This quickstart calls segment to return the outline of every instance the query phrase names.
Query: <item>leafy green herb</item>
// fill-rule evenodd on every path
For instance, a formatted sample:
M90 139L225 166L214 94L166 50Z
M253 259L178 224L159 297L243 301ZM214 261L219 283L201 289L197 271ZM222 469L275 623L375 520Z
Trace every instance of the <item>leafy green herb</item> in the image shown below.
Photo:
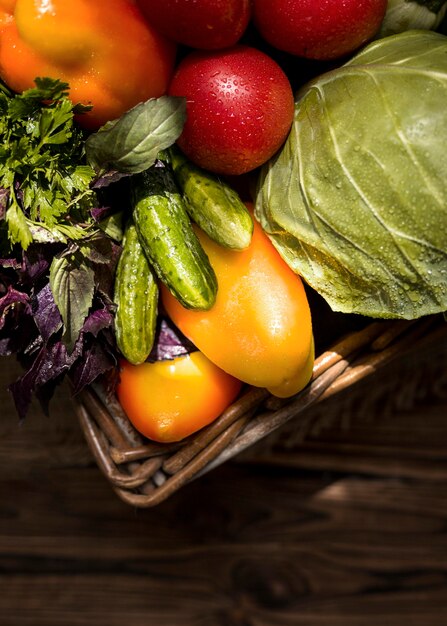
M79 223L86 232L92 227L87 210L96 203L96 195L90 186L96 172L85 161L83 132L74 125L74 114L85 111L86 107L74 106L68 98L68 84L48 78L36 78L36 87L14 96L5 91L0 91L0 188L8 191L8 204L5 215L11 244L19 244L25 251L33 240L33 223L47 229L67 235L66 229L74 226L79 237Z
M10 242L15 243L19 243L23 249L27 249L33 238L30 228L24 213L17 202L15 197L6 213L6 219L8 226Z
M433 30L437 29L446 13L447 8L447 4L446 0L388 0L387 9L381 28L379 35L383 37L413 29L429 29Z
M257 216L284 258L336 311L379 317L412 319L447 310L447 160L444 155L447 132L447 37L433 32L411 31L374 42L344 66L318 78L299 94L293 128L283 150L262 172L257 199Z
M122 241L123 235L123 212L116 212L111 215L105 218L98 223L98 227L107 235L112 239L118 242Z
M83 256L78 251L69 255L54 259L50 268L50 284L53 295L64 324L64 331L63 340L69 352L73 350L81 329L92 305L95 285L94 280L94 271L85 261Z
M184 98L164 96L157 99L151 99L134 107L117 120L108 123L101 129L89 137L86 142L86 152L89 163L100 173L109 170L116 170L120 172L131 174L139 173L149 168L155 161L159 152L171 146L181 133L186 115L186 102Z
M185 115L185 101L165 97L142 104L90 137L87 157L85 133L76 125L75 117L89 108L72 104L68 97L69 88L66 83L48 78L37 78L35 87L19 95L0 84L0 355L17 353L27 372L10 387L19 415L24 418L34 393L45 411L56 385L67 374L76 393L106 372L116 372L117 354L114 327L113 287L128 199L126 180L116 185L120 179L149 167L159 152L173 143L181 131Z

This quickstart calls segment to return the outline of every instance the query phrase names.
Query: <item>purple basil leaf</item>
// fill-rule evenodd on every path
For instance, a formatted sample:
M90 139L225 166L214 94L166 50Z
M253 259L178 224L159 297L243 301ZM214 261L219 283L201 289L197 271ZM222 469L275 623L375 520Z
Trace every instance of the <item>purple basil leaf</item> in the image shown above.
M52 380L38 388L35 392L36 397L45 415L49 416L49 405L52 398L54 394L56 388L62 379L58 378Z
M38 388L66 373L79 357L82 353L82 339L77 342L73 351L69 354L64 343L59 340L51 343L43 347L39 356L38 370L36 374L35 382L36 388Z
M72 353L68 354L66 346L60 341L56 341L48 345L43 345L28 370L16 381L9 386L12 393L18 414L21 419L25 418L30 405L33 394L36 394L38 390L52 381L57 381L71 368L82 352L82 341L78 341Z
M175 327L171 321L166 318L162 317L159 322L156 337L153 348L149 356L148 360L153 362L160 360L171 360L180 356L185 355L197 350L193 343L189 340Z
M16 410L20 419L23 420L25 418L30 406L34 388L32 382L25 375L10 385L9 390L12 395Z
M90 334L97 338L99 332L102 330L113 326L114 319L112 313L104 308L102 309L96 310L90 313L84 323L82 330L82 332Z
M99 343L93 342L91 346L80 359L77 360L71 369L70 374L70 378L74 389L74 393L78 393L86 386L90 384L100 376L104 374L108 371L114 368L114 364Z
M9 286L7 291L5 295L0 298L0 330L4 328L9 311L15 312L17 305L22 305L22 309L23 307L26 313L29 309L29 296L26 294L17 290L10 286Z
M31 403L32 398L36 385L36 379L38 374L40 363L44 357L42 348L42 350L34 361L30 368L17 380L9 386L9 389L12 394L16 409L20 419L25 419L27 413Z
M96 189L107 187L111 184L117 182L122 179L131 175L130 173L126 173L115 170L110 170L102 175L97 179L93 185L93 188Z
M98 206L100 207L95 207L91 209L90 210L90 214L93 219L96 223L98 223L103 219L107 217L111 214L112 210L113 209L109 206Z
M14 304L20 303L28 305L29 301L29 297L26 293L16 290L12 286L8 286L8 289L6 293L0 300L0 315L9 307Z
M98 224L103 220L112 215L116 212L116 209L108 204L100 206L94 207L90 210L90 214L95 222Z
M41 350L41 349L44 344L43 338L39 335L32 337L28 344L22 348L23 356L27 359L37 352Z
M62 319L54 299L49 283L46 283L44 287L39 291L33 301L32 308L35 322L42 337L45 342L62 327Z
M15 258L4 258L0 259L0 266L4 269L9 269L20 270L22 266L21 262L19 261Z
M117 356L118 352L116 342L116 337L113 328L107 328L102 331L100 336L101 340L101 344L104 349L108 355L110 360L117 366L118 364Z
M113 258L114 251L113 253L114 244L106 235L98 235L93 239L84 243L82 246L82 251L85 257L89 259L89 261L95 264L109 264L111 258Z
M6 318L4 326L0 331L0 337L1 343L0 354L5 356L16 353L20 355L24 354L30 344L36 340L36 327L32 315L28 312L18 308L11 311Z
M7 335L0 338L0 356L10 356L16 354L22 347L22 343L18 337L18 330L15 334L8 333Z
M37 280L46 275L49 270L50 265L55 255L60 249L59 245L46 244L44 245L36 245L30 246L24 256L24 282L31 283L35 283Z
M111 247L109 260L107 264L98 264L94 266L96 289L111 302L113 295L116 267L122 248L118 245L113 243Z

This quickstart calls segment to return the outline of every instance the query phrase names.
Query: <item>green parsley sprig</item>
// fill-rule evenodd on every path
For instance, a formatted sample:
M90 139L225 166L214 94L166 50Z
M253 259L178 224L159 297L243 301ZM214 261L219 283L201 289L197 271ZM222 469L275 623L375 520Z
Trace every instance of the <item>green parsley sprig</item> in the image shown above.
M62 241L83 238L93 226L88 210L96 204L96 194L90 185L96 174L85 158L85 138L83 133L74 123L75 115L85 112L89 108L82 105L73 105L68 96L68 84L53 78L35 78L36 87L25 91L19 95L12 94L4 86L0 92L0 186L7 194L6 211L5 216L10 244L19 244L25 251L33 240L47 240Z

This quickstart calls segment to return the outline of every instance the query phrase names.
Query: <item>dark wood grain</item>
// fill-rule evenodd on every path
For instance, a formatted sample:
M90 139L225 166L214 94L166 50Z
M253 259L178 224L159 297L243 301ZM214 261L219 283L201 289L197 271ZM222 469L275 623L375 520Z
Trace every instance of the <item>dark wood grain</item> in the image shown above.
M231 464L193 484L153 511L134 511L116 499L95 468L40 470L20 479L4 476L0 483L0 606L3 625L108 624L222 625L306 624L367 626L380 623L395 626L404 624L445 625L447 618L447 500L444 487L436 483L300 473Z
M37 402L33 402L24 423L20 423L16 414L12 397L8 390L9 385L21 375L22 371L14 358L0 357L0 472L12 464L15 472L29 471L31 467L67 467L91 464L92 456L87 448L74 411L72 397L65 385L57 389L51 404L51 417L44 415Z
M447 477L447 340L431 343L423 350L416 350L370 375L361 382L313 406L297 420L293 420L254 446L243 455L245 461L263 462L312 469L336 470L393 476L437 480L446 484Z
M321 445L312 470L232 461L197 480L154 509L135 510L120 501L92 461L73 414L68 390L60 389L52 416L47 419L35 406L28 420L19 427L8 395L0 390L0 427L0 626L225 626L445 626L447 622L447 486L441 478L384 469L382 448L393 447L397 468L400 459L408 457L409 438L399 453L394 435L382 441L376 432L373 446L368 446L370 464L361 473L356 466L344 468L333 461L324 467L323 459L335 451L327 450L331 438L340 446L348 443L333 423L307 443L310 457L313 447ZM445 405L438 395L394 413L396 434L406 420L409 427L421 430L424 420L433 419L433 433L444 432ZM446 472L445 441L426 438L421 448L432 451L437 446L439 472ZM367 431L374 434L373 422L364 422L351 446L367 445ZM421 460L421 449L415 446L415 460ZM0 370L3 381L13 371Z

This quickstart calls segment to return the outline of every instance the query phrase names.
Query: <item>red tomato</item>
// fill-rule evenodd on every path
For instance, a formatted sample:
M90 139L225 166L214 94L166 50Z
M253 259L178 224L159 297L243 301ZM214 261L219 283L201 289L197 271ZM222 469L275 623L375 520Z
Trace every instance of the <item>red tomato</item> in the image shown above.
M384 17L387 6L387 0L326 0L322 2L315 0L253 0L254 22L262 37L273 46L289 53L311 59L324 60L335 59L352 52L373 37L378 30Z
M183 152L196 164L214 172L222 174L242 174L258 167L270 158L280 147L289 132L294 113L294 98L289 80L276 62L259 50L241 44L225 50L213 52L193 52L181 62L175 73L169 89L170 95L187 97L187 119L178 143Z
M229 47L233 45L240 39L246 28L250 19L251 11L251 0L192 0L138 0L137 4L150 22L163 34L174 41L198 49L215 49Z
M132 424L137 430L150 439L160 442L172 442L181 440L212 422L229 406L239 393L242 385L240 381L224 372L210 362L201 352L197 351L171 360L159 361L152 363L146 362L139 365L132 365L126 361L121 362L120 381L117 387L117 397Z

